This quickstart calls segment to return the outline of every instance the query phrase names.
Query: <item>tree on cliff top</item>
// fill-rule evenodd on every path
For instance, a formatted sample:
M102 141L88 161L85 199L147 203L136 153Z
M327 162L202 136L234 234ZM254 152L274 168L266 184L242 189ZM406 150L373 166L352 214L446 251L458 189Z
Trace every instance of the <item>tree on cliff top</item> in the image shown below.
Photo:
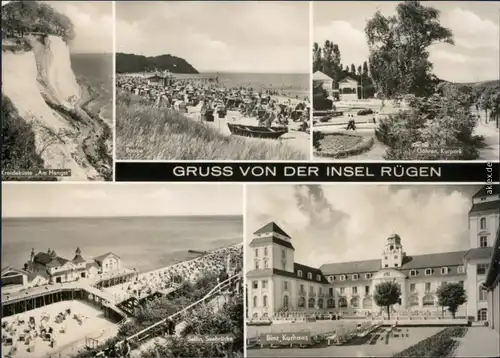
M41 2L31 1L14 1L7 4L2 7L2 37L22 37L31 33L46 35L53 35L61 37L67 43L74 39L75 35L73 22L67 16L56 11L49 5Z

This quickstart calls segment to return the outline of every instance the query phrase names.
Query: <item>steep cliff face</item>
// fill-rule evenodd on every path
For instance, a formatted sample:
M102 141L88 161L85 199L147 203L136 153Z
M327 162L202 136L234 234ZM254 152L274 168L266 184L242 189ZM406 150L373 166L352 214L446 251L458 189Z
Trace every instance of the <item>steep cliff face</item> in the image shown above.
M28 38L32 46L32 51L24 52L2 52L2 78L3 86L2 91L5 96L9 97L21 117L32 124L35 134L36 148L45 163L45 167L51 169L62 168L71 169L72 177L64 180L102 180L99 170L90 163L83 147L89 136L95 133L96 124L78 105L81 95L81 91L71 67L70 56L68 46L58 37L52 36Z
M38 80L41 85L41 89L45 95L53 99L54 102L69 107L75 105L80 97L81 91L71 67L70 54L67 46L61 38L54 36L48 36L43 39L31 41L36 60L38 73Z

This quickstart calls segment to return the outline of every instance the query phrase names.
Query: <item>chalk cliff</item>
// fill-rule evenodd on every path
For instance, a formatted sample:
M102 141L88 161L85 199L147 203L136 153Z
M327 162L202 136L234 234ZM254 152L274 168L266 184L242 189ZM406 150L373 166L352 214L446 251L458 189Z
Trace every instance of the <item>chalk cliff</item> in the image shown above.
M30 35L25 38L31 46L31 51L4 51L2 55L2 80L3 84L2 93L9 98L22 118L32 125L35 136L36 150L44 161L46 168L54 169L59 168L71 169L73 175L65 180L103 180L103 162L99 161L99 156L93 146L103 131L103 123L99 120L88 115L80 106L85 97L72 70L68 45L59 37L50 35L46 36L38 36Z

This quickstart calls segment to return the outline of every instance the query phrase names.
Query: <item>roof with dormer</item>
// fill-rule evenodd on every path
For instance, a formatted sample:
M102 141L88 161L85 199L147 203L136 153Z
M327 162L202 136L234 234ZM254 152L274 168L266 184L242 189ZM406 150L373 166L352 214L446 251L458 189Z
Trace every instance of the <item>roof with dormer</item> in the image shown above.
M34 258L34 262L46 267L52 267L61 266L70 260L57 256L58 255L54 252L56 251L51 251L51 253L40 252L35 255Z
M257 247L270 245L274 243L290 249L295 250L292 243L272 234L275 233L286 238L291 239L289 235L274 222L271 222L254 232L254 235L263 235L267 234L266 236L254 238L250 243L249 247Z
M300 280L307 281L313 283L327 284L328 282L326 278L320 269L298 263L294 263L294 272L291 272L279 269L257 269L251 270L247 272L247 277L251 279L251 278L264 277L272 275L287 277ZM299 277L299 271L303 274Z
M255 230L254 235L258 235L268 233L272 233L274 232L284 236L290 239L292 238L282 229L274 222L270 222L256 231Z
M463 266L465 257L468 251L457 251L455 252L449 252L409 256L405 256L401 267L394 268L408 275L411 270L417 271L415 276L423 276L426 268L432 269L436 268L447 267L453 272L458 274L458 266ZM326 264L321 266L320 269L325 276L338 275L348 275L357 274L362 275L366 273L374 273L383 269L381 259L370 260L347 262Z
M474 214L487 211L500 211L500 200L495 200L493 201L486 201L473 204L468 214ZM484 186L478 191L473 195L473 199L476 199L500 194L500 185L491 185L487 186Z

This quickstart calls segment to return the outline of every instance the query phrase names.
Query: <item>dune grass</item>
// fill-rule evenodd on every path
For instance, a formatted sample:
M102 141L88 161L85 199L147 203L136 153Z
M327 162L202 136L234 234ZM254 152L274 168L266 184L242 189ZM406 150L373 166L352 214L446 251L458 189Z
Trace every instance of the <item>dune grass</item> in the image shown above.
M308 160L308 155L284 143L233 136L225 136L215 128L206 123L194 120L174 111L164 107L155 107L144 101L133 99L131 95L124 91L118 91L116 101L116 153L117 159L124 160Z

